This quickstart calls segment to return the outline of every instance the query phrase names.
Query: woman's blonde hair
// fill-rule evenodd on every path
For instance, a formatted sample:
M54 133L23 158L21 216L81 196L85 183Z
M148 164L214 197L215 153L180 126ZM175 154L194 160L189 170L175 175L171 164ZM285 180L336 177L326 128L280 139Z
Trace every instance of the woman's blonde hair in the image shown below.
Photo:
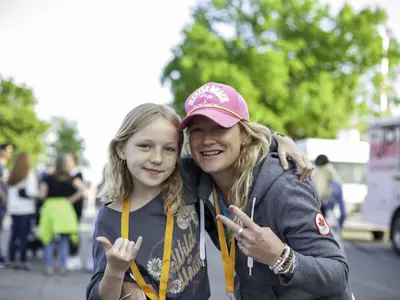
M250 195L253 183L253 172L258 162L260 162L268 155L272 137L269 129L262 125L245 121L240 121L239 124L241 131L245 134L245 138L242 144L239 156L234 165L235 174L234 175L234 184L229 193L229 203L238 207L242 210L246 209Z
M134 188L130 172L126 165L120 158L117 151L123 147L131 136L138 132L150 123L159 118L162 118L168 121L179 131L178 149L178 155L177 164L172 174L163 184L162 191L164 202L164 210L168 214L168 206L171 205L171 213L176 214L183 208L182 187L182 182L178 164L183 142L183 133L178 130L181 120L173 109L165 105L160 105L152 103L146 103L136 107L127 114L115 136L111 141L109 145L109 154L108 161L105 172L105 179L104 186L99 195L103 202L112 201L122 201L130 196Z
M331 163L328 163L324 165L317 167L312 177L317 194L319 199L323 202L329 201L332 196L332 189L330 183L332 180L340 184L341 180L338 175L335 169Z

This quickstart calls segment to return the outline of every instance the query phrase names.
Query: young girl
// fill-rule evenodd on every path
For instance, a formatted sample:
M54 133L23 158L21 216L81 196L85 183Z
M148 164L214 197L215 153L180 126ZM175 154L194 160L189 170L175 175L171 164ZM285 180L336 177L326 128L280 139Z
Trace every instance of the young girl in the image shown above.
M100 209L95 225L93 251L95 272L87 289L87 299L138 299L209 299L210 291L205 260L204 240L200 238L199 221L195 206L197 202L196 188L199 169L196 165L181 167L189 160L179 160L184 135L179 131L180 119L172 109L166 106L148 103L134 108L125 118L120 128L109 146L109 158L104 189L101 194L107 204Z
M95 226L93 251L95 266L95 273L87 289L87 299L115 300L126 296L130 299L175 299L209 299L210 293L206 267L202 266L199 248L199 222L195 206L197 199L194 191L189 193L190 186L185 182L185 194L178 163L183 141L183 134L178 131L180 119L174 111L167 106L148 103L134 108L125 118L120 128L109 146L109 157L105 185L102 196L108 203L100 209ZM130 265L135 260L136 264Z

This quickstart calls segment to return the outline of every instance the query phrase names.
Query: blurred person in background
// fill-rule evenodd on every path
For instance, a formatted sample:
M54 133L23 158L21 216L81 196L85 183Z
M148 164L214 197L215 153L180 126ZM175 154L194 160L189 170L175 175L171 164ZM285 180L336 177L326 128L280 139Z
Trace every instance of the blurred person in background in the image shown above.
M326 155L321 154L315 160L316 169L312 178L316 191L321 202L321 211L331 226L332 230L335 234L335 236L340 241L340 233L343 227L344 222L346 218L346 213L341 184L341 180L334 167ZM340 216L338 220L336 218L333 211L338 204L340 211Z
M32 252L32 257L41 258L40 252L38 252L44 248L40 240L38 233L38 229L40 217L40 209L43 203L42 201L38 200L35 203L35 212L32 218L30 234L28 236L28 243L27 250ZM45 168L37 174L38 180L37 179L38 186L39 190L39 184L42 183L47 176L53 174L55 169L54 162L50 161L45 164ZM24 197L23 193L20 189L20 197Z
M0 242L3 229L3 221L6 213L7 193L7 189L6 184L8 177L8 172L6 167L8 162L12 156L13 151L13 147L10 143L0 144ZM6 267L5 262L6 264L5 258L2 254L1 243L0 244L0 269Z
M69 254L69 237L76 236L79 229L77 218L73 205L76 202L81 198L85 190L84 183L78 178L70 176L72 169L70 168L73 164L72 155L59 155L56 160L56 165L55 174L47 176L44 181L40 185L40 198L44 200L41 212L39 226L39 234L42 241L45 246L44 252L45 252L46 275L50 276L54 275L53 259L55 247L58 246L59 260L59 271L61 275L67 275L67 261ZM77 238L72 241L77 243Z
M54 174L55 168L54 163L52 162L48 162L47 164L46 162L45 168L39 175L39 183L43 182L45 177L49 175Z
M70 256L67 263L67 268L70 270L75 270L82 269L83 265L82 261L79 254L80 247L80 243L78 239L78 243L76 244L70 242ZM71 163L70 168L71 170L69 175L73 178L78 178L84 183L83 175L79 166L80 159L78 153L71 153L67 155L71 156L70 157L69 162ZM78 219L78 223L80 223L82 216L85 198L85 195L82 195L73 205Z
M16 269L31 270L31 266L27 259L26 251L27 249L28 239L31 229L32 220L36 210L36 205L35 203L39 193L37 178L31 169L31 162L29 154L25 152L23 152L16 157L14 164L12 168L7 182L8 186L8 204L7 210L12 219L11 233L9 243L9 268ZM19 253L19 264L16 260L17 253Z

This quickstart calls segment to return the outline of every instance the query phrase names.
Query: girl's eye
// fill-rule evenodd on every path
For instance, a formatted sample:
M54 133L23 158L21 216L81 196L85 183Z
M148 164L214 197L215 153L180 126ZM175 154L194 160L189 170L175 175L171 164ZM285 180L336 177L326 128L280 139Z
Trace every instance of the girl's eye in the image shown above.
M166 151L171 152L175 152L176 150L176 149L172 147L169 147L165 148Z
M137 146L144 149L149 149L152 147L148 144L141 144Z

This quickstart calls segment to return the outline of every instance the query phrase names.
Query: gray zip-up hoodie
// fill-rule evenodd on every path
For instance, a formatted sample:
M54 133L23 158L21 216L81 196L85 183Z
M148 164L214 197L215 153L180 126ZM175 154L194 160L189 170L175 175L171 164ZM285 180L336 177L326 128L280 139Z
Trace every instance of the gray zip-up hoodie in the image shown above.
M283 242L288 244L295 252L298 264L290 281L284 275L275 275L267 265L254 261L251 277L249 274L248 259L237 247L236 254L236 270L237 280L235 297L239 300L317 300L351 300L352 296L348 281L349 268L344 253L332 235L324 236L320 234L317 225L314 220L316 215L320 210L320 203L310 182L301 182L295 174L294 165L287 171L283 170L276 153L270 153L266 159L258 164L254 172L254 183L246 213L250 216L253 204L255 208L253 218L254 222L263 227L269 227ZM200 200L200 206L205 205L203 216L203 227L207 230L215 244L219 249L219 244L215 228L215 212L211 190L211 177L205 173L201 173L199 180L197 194Z

